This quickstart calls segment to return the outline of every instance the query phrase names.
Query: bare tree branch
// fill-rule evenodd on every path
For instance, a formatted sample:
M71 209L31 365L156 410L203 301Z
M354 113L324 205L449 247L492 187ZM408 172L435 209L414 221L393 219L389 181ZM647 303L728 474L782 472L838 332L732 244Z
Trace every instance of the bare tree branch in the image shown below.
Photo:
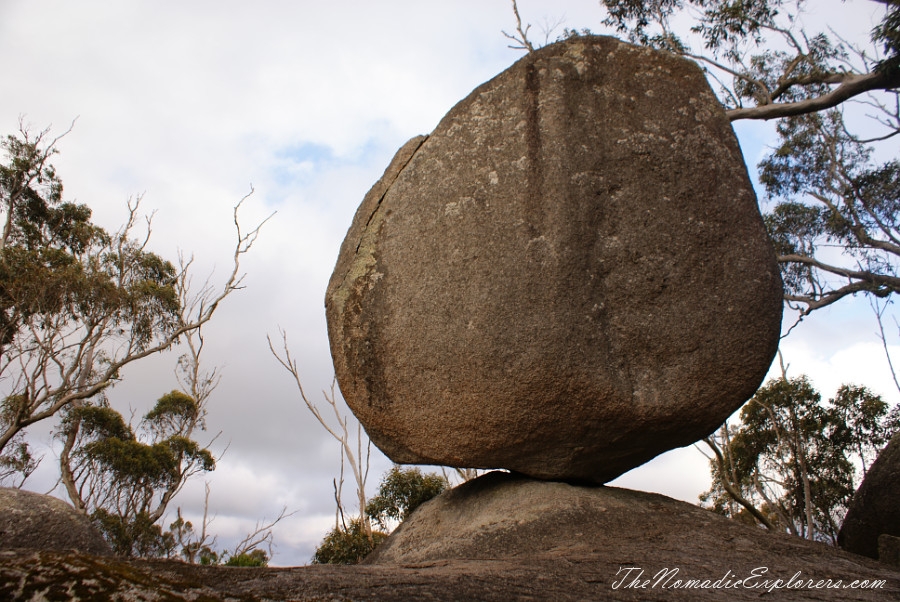
M256 523L254 530L246 535L235 547L231 553L231 557L241 556L249 553L265 544L269 556L272 556L273 538L273 528L284 519L293 516L296 512L287 513L287 507L284 507L278 516L273 520L265 523L265 519Z
M338 506L337 513L343 517L343 504L340 498L343 481L343 468L345 459L350 466L355 481L360 520L368 538L372 540L371 522L366 514L366 497L365 486L368 475L371 443L365 435L361 425L357 424L356 443L356 450L351 442L349 417L338 408L336 389L336 380L332 381L330 393L323 391L324 400L331 409L337 423L336 427L332 426L322 415L317 405L310 400L304 391L296 361L291 355L287 339L287 334L280 330L282 337L281 351L276 350L271 338L267 336L268 345L271 353L276 359L291 375L305 405L321 425L341 446L341 476L340 485L335 484L335 494ZM365 462L363 466L363 447L366 447Z
M526 50L529 52L534 52L535 48L528 38L527 34L530 29L531 25L527 24L523 29L522 21L518 9L516 0L511 0L513 12L516 19L516 30L517 34L510 34L504 31L500 31L505 37L515 42L516 46L509 45L510 48L518 50Z
M889 303L885 302L883 306L876 301L870 299L870 305L876 317L878 328L878 335L881 341L893 382L898 391L900 391L900 382L893 364L892 358L888 348L888 344L886 335L883 324L883 315Z
M770 530L777 530L776 526L748 500L742 496L740 492L726 476L728 475L727 462L720 448L712 437L707 437L702 440L710 447L715 456L717 466L722 476L720 483L729 495L749 512L753 517ZM722 427L727 430L727 424Z
M743 119L766 120L812 113L835 107L848 100L872 91L884 90L890 91L900 86L900 74L892 71L876 71L862 74L847 73L830 75L821 79L818 83L839 84L836 88L827 94L795 102L764 104L753 107L745 107L726 110L726 114L729 120L734 121Z
M164 334L147 346L141 339L138 331L122 327L116 313L102 313L103 307L91 308L73 321L61 317L55 328L47 329L48 322L44 321L40 330L30 329L14 339L9 348L0 355L0 374L16 371L15 389L7 391L6 398L21 395L24 399L12 421L0 420L0 453L20 431L31 425L56 415L64 408L95 396L114 384L123 368L142 359L169 349L179 340L197 330L210 321L220 303L234 291L240 289L243 276L240 271L241 257L248 252L257 238L261 227L271 216L246 233L242 232L238 217L240 207L252 193L253 189L236 204L233 212L237 236L234 249L232 273L216 293L208 286L194 296L190 296L190 262L184 263L174 283L183 309L175 324ZM97 258L106 253L116 253L123 259L114 277L121 283L128 279L133 268L125 259L141 252L150 236L150 229L136 247L129 243L140 203L139 199L130 204L126 224L112 239L108 247L97 251Z

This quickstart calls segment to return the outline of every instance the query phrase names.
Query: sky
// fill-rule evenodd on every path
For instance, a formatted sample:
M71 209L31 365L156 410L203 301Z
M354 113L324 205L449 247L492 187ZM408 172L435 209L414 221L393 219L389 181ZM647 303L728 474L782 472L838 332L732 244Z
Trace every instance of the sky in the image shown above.
M339 449L303 405L291 377L270 355L266 337L286 333L306 390L315 401L333 377L324 313L324 290L356 207L406 139L431 131L453 104L521 57L500 31L514 31L515 23L508 0L438 0L242 2L228 0L136 1L0 0L0 57L4 57L0 93L0 135L16 132L20 118L34 130L71 131L60 141L54 162L64 183L66 198L90 205L96 222L113 231L125 221L127 200L141 196L143 211L153 214L151 249L166 257L193 256L196 278L222 284L229 271L234 239L232 206L253 188L241 212L241 223L250 227L274 213L242 265L245 288L226 299L205 331L204 365L217 368L223 379L208 404L208 430L198 438L222 456L215 471L195 478L173 502L196 523L203 513L204 481L209 484L210 529L223 549L284 509L293 514L275 527L273 565L305 565L334 521L333 481L340 471ZM827 399L844 382L864 384L894 403L898 398L868 301L859 297L818 312L801 323L781 344L789 375L807 374ZM708 461L697 448L670 451L612 483L693 502L709 485ZM162 395L175 387L175 353L147 359L126 369L109 399L125 416L143 414ZM566 27L602 32L603 13L597 0L519 0L523 20L532 23L532 39L543 44L546 30L557 24L550 41ZM806 18L846 24L850 36L864 36L873 23L868 3L825 0ZM54 489L58 472L50 422L31 430L30 441L46 456L26 488L44 492ZM735 126L751 172L774 137L770 124L740 123ZM376 452L370 463L370 494L391 462ZM889 320L890 349L900 362L897 326Z

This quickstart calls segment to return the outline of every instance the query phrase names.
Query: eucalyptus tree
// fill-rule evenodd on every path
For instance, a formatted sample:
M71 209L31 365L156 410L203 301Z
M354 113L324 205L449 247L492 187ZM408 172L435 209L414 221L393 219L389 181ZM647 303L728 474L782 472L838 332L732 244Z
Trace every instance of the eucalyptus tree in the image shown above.
M76 508L89 515L100 528L117 553L129 556L158 556L166 554L166 539L159 523L171 500L193 474L215 469L215 458L211 451L197 443L190 435L201 419L201 408L197 401L180 391L174 390L160 398L135 429L125 421L121 414L104 402L80 405L70 409L61 424L60 435L67 440L62 455L63 482Z
M237 220L241 202L233 209L236 232L232 271L218 288L207 282L197 290L191 290L191 260L180 260L178 266L149 250L151 219L140 216L140 200L128 201L125 224L112 234L93 222L89 206L64 200L62 182L52 163L60 137L50 138L48 130L33 134L23 125L17 135L8 135L0 144L6 159L0 166L0 431L0 474L9 480L34 470L35 462L23 433L38 422L59 418L65 412L89 405L119 380L124 367L164 351L200 330L213 316L222 301L241 286L240 260L258 237L259 226L245 233Z
M423 474L419 468L395 466L382 476L377 494L369 500L364 509L365 517L379 526L382 530L366 528L361 517L353 517L348 520L343 520L327 533L312 558L313 564L357 564L372 552L388 535L389 531L407 518L417 507L448 489L450 485L446 477L433 473Z
M368 516L383 529L387 530L406 520L416 508L450 488L450 484L447 478L435 473L423 474L419 468L413 467L402 468L394 465L383 477L377 494L368 501L365 511Z
M715 454L711 459L712 487L700 497L706 506L725 515L808 538L834 544L848 504L862 475L893 434L900 431L900 407L890 408L885 401L864 387L844 385L825 403L806 377L772 379L741 409L738 423L724 426L713 436L705 440Z

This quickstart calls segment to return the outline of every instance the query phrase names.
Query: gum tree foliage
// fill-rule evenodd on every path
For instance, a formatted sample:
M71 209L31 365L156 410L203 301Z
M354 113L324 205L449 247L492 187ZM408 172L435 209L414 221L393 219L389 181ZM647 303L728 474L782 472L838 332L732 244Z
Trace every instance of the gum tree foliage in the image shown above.
M51 163L59 138L51 139L47 130L34 135L23 125L18 134L5 137L0 144L6 158L0 166L0 429L0 475L8 482L18 477L24 479L36 466L23 435L30 425L66 414L70 434L79 409L118 381L123 367L169 348L198 330L210 320L222 300L241 286L240 259L254 243L260 227L243 233L236 217L241 202L235 208L236 241L231 274L220 288L206 283L197 291L191 292L190 260L182 259L177 266L148 250L151 230L149 217L140 228L139 200L128 203L126 223L112 234L91 221L91 210L87 205L64 201L62 181Z
M160 398L135 429L125 422L121 414L104 402L71 407L62 422L60 436L67 439L76 430L72 445L64 449L62 466L70 498L78 509L90 515L119 555L148 557L167 555L174 542L164 534L158 523L171 500L193 474L215 470L215 459L212 453L192 439L193 430L202 422L202 408L195 400L181 391L174 390Z
M255 549L249 552L232 555L224 562L224 566L252 568L267 567L269 560L269 556L263 549Z
M897 202L900 197L900 165L896 160L876 161L877 151L896 153L887 141L900 132L900 3L884 0L847 0L865 14L875 10L879 20L862 46L850 42L840 23L830 22L827 29L814 31L803 28L803 16L822 7L805 0L601 0L608 13L604 23L633 42L674 52L697 61L707 71L730 120L777 120L778 143L759 165L760 179L766 190L765 220L776 247L786 289L785 301L803 315L860 291L886 299L900 289L897 267L900 256L900 227Z
M317 549L312 559L312 564L357 564L363 560L387 537L386 533L371 529L367 530L361 518L353 518L346 524L337 526L331 529Z
M160 524L173 498L195 474L214 470L216 460L211 451L194 440L197 431L205 431L206 403L220 381L216 370L207 373L201 369L201 356L204 345L203 335L199 329L183 337L187 352L178 357L176 377L183 390L174 390L161 397L134 429L107 401L103 394L77 403L64 410L57 437L63 443L59 458L61 481L74 507L92 518L119 554L129 556L170 556L178 551L190 562L215 555L207 544L207 508L205 503L202 534L194 534L190 523L184 521L178 508L176 521L165 532Z
M221 555L213 550L217 541L217 537L211 537L207 531L212 520L209 516L209 505L210 487L208 481L205 485L205 494L204 513L199 528L199 533L195 528L193 523L182 516L180 507L176 509L176 520L170 524L167 537L171 543L170 547L173 553L189 564L211 565L218 564Z
M392 525L405 521L411 513L423 503L437 496L449 487L449 482L445 477L435 473L423 474L419 468L409 468L403 469L395 465L383 478L376 496L370 499L366 507L366 514L382 528L387 530Z
M887 403L864 387L843 384L833 398L824 404L806 377L772 379L743 407L737 425L724 425L716 435L705 440L715 453L711 460L712 488L700 497L704 505L727 516L807 538L836 544L837 534L860 477L900 426L900 407L889 408Z
M355 564L360 562L367 556L388 536L386 532L390 527L403 521L420 505L438 495L449 488L449 481L444 477L435 473L423 474L419 468L402 468L395 466L382 478L377 495L371 499L365 507L366 517L386 531L380 531L366 527L361 518L353 518L348 522L344 521L331 529L317 549L311 561L315 564Z
M777 125L783 143L760 164L760 179L771 196L780 200L764 217L779 258L788 302L805 304L806 312L828 305L849 294L866 292L883 299L900 290L900 279L897 275L897 260L900 256L900 165L896 160L875 165L871 160L872 148L847 133L841 111L830 111L790 118Z

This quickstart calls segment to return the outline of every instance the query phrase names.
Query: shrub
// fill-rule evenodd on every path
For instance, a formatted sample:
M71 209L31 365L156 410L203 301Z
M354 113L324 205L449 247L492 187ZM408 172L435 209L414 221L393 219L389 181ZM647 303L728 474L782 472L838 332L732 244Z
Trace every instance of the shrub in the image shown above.
M241 553L230 557L224 564L225 566L240 567L264 567L268 565L269 559L267 553L262 550L256 549L249 552ZM201 556L201 564L203 560Z
M435 473L424 474L417 468L410 468L402 469L395 465L384 477L380 485L378 494L370 500L366 507L366 514L385 530L394 520L398 523L402 522L421 504L435 497L450 487L446 478Z
M367 536L361 519L357 518L350 521L349 525L336 527L328 533L316 551L312 559L313 564L356 564L360 562L374 550L377 545L388 536L384 532L373 531L371 539Z

